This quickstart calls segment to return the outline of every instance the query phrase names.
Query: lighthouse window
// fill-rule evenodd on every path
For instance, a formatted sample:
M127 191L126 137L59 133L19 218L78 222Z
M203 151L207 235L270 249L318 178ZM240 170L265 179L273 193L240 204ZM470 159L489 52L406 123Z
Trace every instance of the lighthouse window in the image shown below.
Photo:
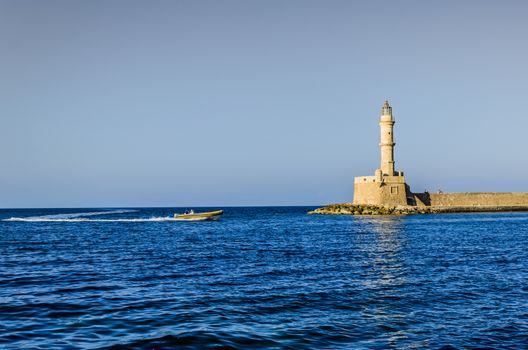
M388 132L389 136L391 133L392 132Z

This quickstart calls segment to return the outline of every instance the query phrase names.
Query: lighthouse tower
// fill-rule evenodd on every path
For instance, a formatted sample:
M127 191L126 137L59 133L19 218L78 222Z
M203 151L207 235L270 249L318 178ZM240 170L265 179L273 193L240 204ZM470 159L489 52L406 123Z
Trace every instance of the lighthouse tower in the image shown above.
M380 132L380 153L381 157L380 168L376 170L374 176L364 176L356 177L354 181L354 204L378 205L389 206L408 205L413 197L409 187L405 182L404 174L400 171L395 171L394 150L395 145L393 132L395 121L392 112L392 108L386 100L381 109L381 115L379 120Z
M394 157L394 148L395 144L394 142L393 127L395 123L394 119L392 115L392 108L386 100L382 106L380 120L379 122L381 135L380 139L381 163L380 170L381 168L382 175L389 176L395 176Z

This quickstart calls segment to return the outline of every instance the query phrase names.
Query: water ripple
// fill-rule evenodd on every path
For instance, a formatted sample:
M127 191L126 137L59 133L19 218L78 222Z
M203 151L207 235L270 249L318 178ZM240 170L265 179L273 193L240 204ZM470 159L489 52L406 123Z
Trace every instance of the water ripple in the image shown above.
M461 214L384 218L325 217L304 215L309 208L231 208L219 222L179 223L156 218L169 218L176 209L156 208L127 210L0 210L0 348L13 349L272 349L431 348L435 349L480 348L520 349L528 347L528 250L528 213Z

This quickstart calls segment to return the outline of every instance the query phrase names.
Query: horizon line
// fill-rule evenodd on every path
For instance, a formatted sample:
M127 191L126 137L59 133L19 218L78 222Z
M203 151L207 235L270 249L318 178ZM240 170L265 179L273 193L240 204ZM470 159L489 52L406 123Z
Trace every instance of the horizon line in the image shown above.
M279 207L313 207L322 206L325 204L319 204L315 205L217 205L210 205L188 206L104 206L100 207L94 206L70 207L0 207L0 210L7 210L30 209L127 209L162 208L212 208L216 207L229 208L238 208Z

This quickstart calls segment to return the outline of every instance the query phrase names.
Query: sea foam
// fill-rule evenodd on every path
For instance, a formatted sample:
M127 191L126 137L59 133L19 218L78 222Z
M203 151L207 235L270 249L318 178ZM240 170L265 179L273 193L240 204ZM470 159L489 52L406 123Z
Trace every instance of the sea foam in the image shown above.
M11 217L2 221L31 222L151 222L174 221L174 218L169 216L161 217L137 218L94 219L89 217L97 216L119 214L123 214L137 212L137 210L114 210L110 211L89 212L73 213L65 213L49 215L26 217Z

